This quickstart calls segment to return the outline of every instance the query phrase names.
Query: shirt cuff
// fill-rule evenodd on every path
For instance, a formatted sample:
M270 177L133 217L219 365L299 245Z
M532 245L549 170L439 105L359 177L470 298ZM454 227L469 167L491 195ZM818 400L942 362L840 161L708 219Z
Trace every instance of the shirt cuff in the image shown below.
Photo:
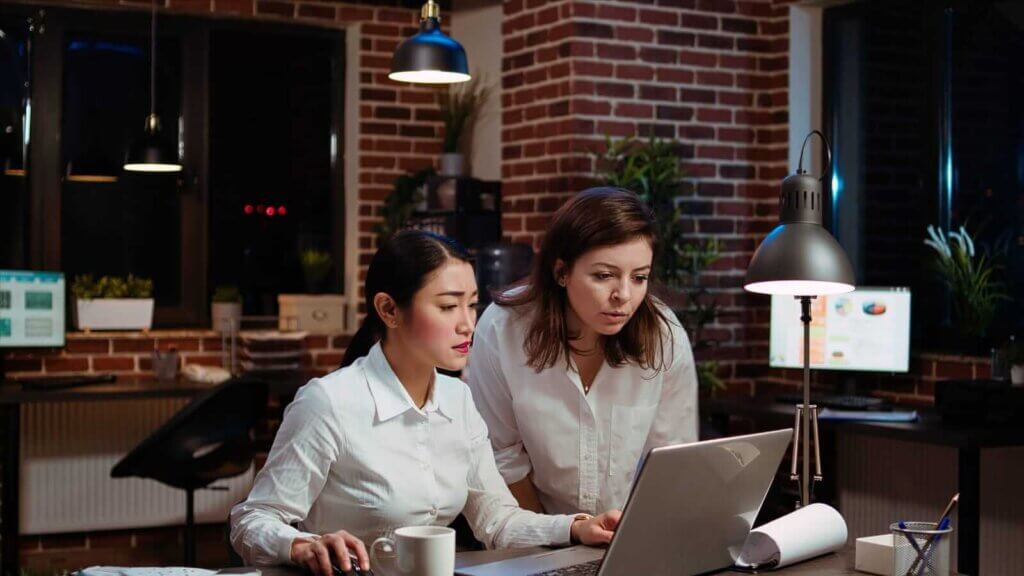
M291 552L292 546L295 540L300 539L306 540L311 542L318 541L321 537L320 535L298 531L297 530L283 536L280 540L281 547L277 552L278 556L278 560L281 564L290 565L295 564L291 557Z
M556 515L554 520L549 538L551 546L568 546L571 542L571 527L577 515Z

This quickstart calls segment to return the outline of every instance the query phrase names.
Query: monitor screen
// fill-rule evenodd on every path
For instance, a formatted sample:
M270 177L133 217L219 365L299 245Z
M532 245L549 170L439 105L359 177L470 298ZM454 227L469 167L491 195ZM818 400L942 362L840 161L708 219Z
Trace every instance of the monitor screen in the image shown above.
M65 342L65 281L62 273L0 270L0 347L62 347Z
M909 288L890 287L886 288L859 288L850 293L818 297L811 301L810 352L810 364L812 368L823 369L890 372L905 372L909 371L911 307L911 294ZM801 321L800 302L792 296L772 295L771 307L769 361L770 367L803 368L803 326Z

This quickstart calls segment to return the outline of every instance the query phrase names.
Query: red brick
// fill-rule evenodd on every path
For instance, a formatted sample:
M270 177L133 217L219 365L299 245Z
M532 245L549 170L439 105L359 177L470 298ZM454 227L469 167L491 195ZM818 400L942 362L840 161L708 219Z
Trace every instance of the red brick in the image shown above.
M409 10L405 10L386 8L379 8L377 14L376 21L406 25L413 25L416 19L414 11Z
M206 13L210 12L212 4L210 0L170 0L168 7L171 10L178 12L183 12Z
M733 75L729 73L698 70L696 75L698 84L704 86L718 86L731 87L733 84Z
M110 347L110 341L106 339L76 339L68 338L66 341L65 352L69 354L105 354L109 353Z
M300 4L298 10L298 17L333 20L336 18L336 7L327 5L317 4Z
M658 44L665 45L693 47L696 42L696 38L695 34L687 32L681 32L670 30L660 29L657 33L657 38Z
M597 6L597 17L603 19L618 22L631 22L637 19L637 12L634 8L603 4Z
M708 34L699 34L697 37L697 46L704 48L710 48L718 50L732 50L734 47L736 42L733 37L720 35Z
M682 102L696 102L713 104L716 100L716 92L709 90L704 90L688 88L680 88L679 100Z
M672 102L676 101L676 89L668 86L644 85L640 85L640 91L639 98L643 100L656 100Z
M158 338L156 344L158 349L163 350L168 350L173 348L179 351L198 351L200 348L199 338Z
M694 109L690 107L675 106L659 105L657 108L657 117L660 119L682 121L687 121L691 120L694 114Z
M219 13L226 13L242 15L252 15L254 12L254 4L253 0L213 0L213 11Z
M182 357L183 365L193 364L220 367L223 363L223 357L219 354L214 355L208 354L187 354Z
M677 60L677 55L676 51L667 49L644 47L639 50L639 59L646 62L665 64L675 63Z
M346 22L361 22L373 20L373 8L350 6L338 6L337 19ZM395 28L395 35L398 36L398 30Z
M734 13L737 9L736 2L733 0L698 0L698 10L704 12Z
M271 15L287 17L293 17L295 10L295 5L285 2L281 2L273 0L257 0L256 7L256 13L262 15Z
M653 41L654 37L654 33L651 29L647 28L633 26L617 25L615 28L615 39L623 41L637 43L649 43Z
M699 122L716 123L730 123L732 120L732 113L729 109L711 108L699 108L697 111L697 119Z
M672 11L641 9L639 13L639 20L640 22L657 26L664 26L675 27L678 25L679 17L677 13Z
M656 71L657 80L660 82L666 82L678 84L691 84L694 80L694 72L690 70L669 68L662 68L658 67Z
M116 338L112 340L112 348L113 352L151 352L155 346L155 342L153 338Z
M968 362L938 361L935 367L935 377L940 380L953 379L970 379L974 377L972 365Z
M714 53L690 51L686 50L680 50L678 56L680 64L702 67L714 67L717 65L718 55Z
M98 372L109 371L134 371L136 366L134 356L114 356L112 357L98 356L92 359L93 370Z
M683 28L691 28L707 30L714 30L718 29L718 19L717 17L698 14L686 13L681 14L681 21L680 26Z
M612 44L597 44L597 56L602 59L613 60L635 60L637 56L636 48L628 45Z

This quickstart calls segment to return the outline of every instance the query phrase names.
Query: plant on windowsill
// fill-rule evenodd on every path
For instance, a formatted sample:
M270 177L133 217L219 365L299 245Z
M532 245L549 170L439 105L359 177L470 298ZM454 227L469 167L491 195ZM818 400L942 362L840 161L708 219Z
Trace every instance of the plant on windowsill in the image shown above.
M652 136L645 141L632 137L616 140L607 135L604 150L592 152L599 179L606 185L633 190L654 211L663 248L655 265L661 283L669 290L670 304L691 340L695 353L712 348L716 342L704 337L704 327L715 322L718 314L718 303L703 280L703 272L719 258L719 248L716 239L686 241L678 197L685 191L684 173L680 165L680 143ZM697 373L700 386L705 391L723 390L726 386L718 374L718 362L711 360L697 363Z
M278 324L281 331L301 331L317 334L341 334L345 332L346 302L344 295L323 293L330 274L334 268L333 257L329 252L313 249L306 249L299 252L299 259L307 293L299 294L278 294L279 315Z
M997 266L989 255L977 251L974 241L963 225L956 231L944 231L937 227L929 225L924 243L935 251L935 257L932 264L950 293L952 302L954 329L960 337L961 353L974 353L985 348L982 344L989 335L988 329L994 319L1000 302L1010 300L1003 284L994 279Z
M463 176L465 171L465 158L462 152L465 135L472 132L473 125L480 109L490 97L491 87L483 84L483 78L478 74L474 74L473 79L461 84L452 85L448 89L437 91L437 101L444 128L444 135L439 173L444 176Z
M131 274L126 277L104 276L95 281L91 273L75 277L72 283L72 293L75 298L74 310L77 329L88 332L94 330L139 330L148 331L152 325L154 302L152 296L153 284L151 279L137 277Z
M211 323L214 330L225 332L231 332L239 329L242 312L242 298L239 288L234 285L221 285L216 287L211 299Z

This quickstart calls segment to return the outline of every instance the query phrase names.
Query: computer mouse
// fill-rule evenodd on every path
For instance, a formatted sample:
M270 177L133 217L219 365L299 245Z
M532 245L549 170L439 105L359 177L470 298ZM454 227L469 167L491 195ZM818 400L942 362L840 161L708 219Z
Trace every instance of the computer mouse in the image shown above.
M352 569L348 571L345 571L332 562L332 567L334 576L374 576L372 570L362 570L359 566L358 560L355 556L350 556L350 560Z

